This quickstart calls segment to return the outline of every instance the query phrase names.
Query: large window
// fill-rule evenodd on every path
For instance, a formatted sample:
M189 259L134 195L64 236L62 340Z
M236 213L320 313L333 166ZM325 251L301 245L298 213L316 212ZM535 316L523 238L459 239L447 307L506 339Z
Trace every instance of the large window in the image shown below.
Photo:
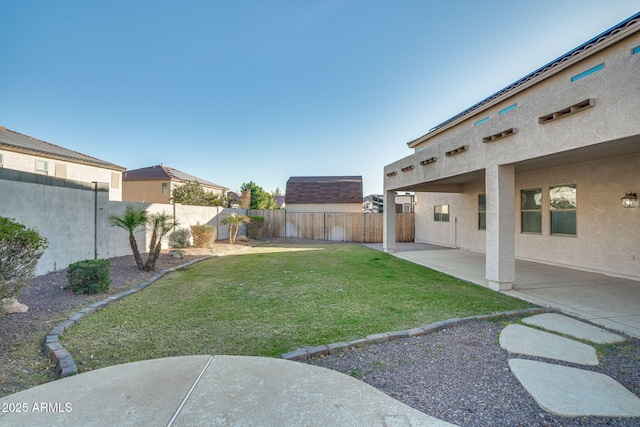
M439 222L449 222L449 205L438 205L434 207L434 221Z
M540 234L542 231L542 226L541 221L542 217L541 213L542 189L529 189L527 190L521 190L521 231L524 233L536 233Z
M576 219L577 197L576 185L566 185L562 186L551 187L549 200L551 220L551 235L566 235L575 236L577 233Z
M486 230L486 194L479 194L478 197L478 229L481 230Z
M168 194L169 192L168 185L169 184L165 182L163 183L162 184L162 194Z

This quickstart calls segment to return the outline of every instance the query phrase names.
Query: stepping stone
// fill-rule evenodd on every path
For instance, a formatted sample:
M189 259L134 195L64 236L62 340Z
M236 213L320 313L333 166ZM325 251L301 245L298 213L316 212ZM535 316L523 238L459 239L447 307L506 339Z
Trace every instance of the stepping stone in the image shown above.
M515 324L510 324L500 333L499 342L502 348L512 353L522 354L564 361L586 365L598 365L599 363L595 350L592 346L553 334L524 326Z
M602 374L575 368L522 359L510 359L509 363L510 369L526 390L541 408L553 414L569 417L588 416L615 417L640 417L640 399L615 380Z
M584 340L599 344L611 344L625 341L625 338L619 335L611 333L605 330L557 313L546 313L525 318L521 320L527 324L537 326L552 331Z

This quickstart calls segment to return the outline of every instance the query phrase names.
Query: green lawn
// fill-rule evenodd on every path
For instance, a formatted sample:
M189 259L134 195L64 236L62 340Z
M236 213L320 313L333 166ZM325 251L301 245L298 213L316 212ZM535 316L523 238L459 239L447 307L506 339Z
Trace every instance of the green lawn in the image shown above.
M354 340L376 333L408 329L441 320L531 307L527 303L451 277L362 246L330 244L309 246L293 245L267 245L253 248L250 253L213 258L168 275L145 289L93 314L63 335L61 341L73 356L81 371L134 361L161 357L197 354L229 354L279 357L283 353L299 348Z

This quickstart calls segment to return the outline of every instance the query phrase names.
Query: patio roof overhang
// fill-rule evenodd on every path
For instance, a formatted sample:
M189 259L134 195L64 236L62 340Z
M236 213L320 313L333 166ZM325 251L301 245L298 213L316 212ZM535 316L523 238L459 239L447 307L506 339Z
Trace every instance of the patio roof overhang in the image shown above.
M517 161L509 164L514 165L516 174L560 167L618 157L636 155L640 154L640 134L619 139L568 150L548 155ZM485 179L485 169L478 169L464 173L440 178L428 181L411 183L398 188L393 189L397 191L430 192L457 193L463 192L464 184Z

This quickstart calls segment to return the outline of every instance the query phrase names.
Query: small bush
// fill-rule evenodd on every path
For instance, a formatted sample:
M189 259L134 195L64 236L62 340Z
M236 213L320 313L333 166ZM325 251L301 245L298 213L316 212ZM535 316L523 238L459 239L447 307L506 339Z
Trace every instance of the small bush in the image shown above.
M191 234L190 230L186 228L177 229L169 235L169 243L171 248L184 248L188 247L190 243L189 239Z
M88 294L94 294L107 291L111 282L110 277L110 261L107 259L102 259L98 260L87 260L79 261L70 265L67 270L68 285L64 288L79 294L85 293Z
M215 242L217 232L217 228L214 226L197 224L191 226L191 233L193 237L193 243L194 247L201 248L208 247Z
M33 278L38 261L47 247L47 239L43 237L34 229L30 229L10 218L0 217L0 299L13 298L27 282Z
M256 239L260 238L262 233L262 226L264 222L264 216L250 216L250 222L245 226L246 228L247 234L249 238Z

